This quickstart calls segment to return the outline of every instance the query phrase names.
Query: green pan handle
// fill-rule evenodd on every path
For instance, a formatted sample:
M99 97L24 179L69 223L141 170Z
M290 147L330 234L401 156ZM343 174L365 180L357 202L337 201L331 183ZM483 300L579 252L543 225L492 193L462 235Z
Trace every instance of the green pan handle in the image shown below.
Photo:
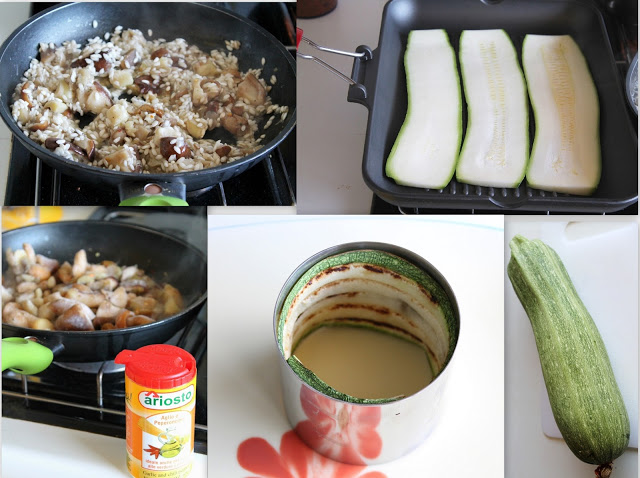
M2 363L2 371L9 369L17 373L30 375L39 373L46 369L52 362L54 355L52 350L34 341L23 338L15 337L2 339L1 355Z
M181 199L173 197L159 196L137 196L139 197L134 197L124 200L119 203L120 206L188 206L187 202Z
M186 185L183 183L167 183L163 182L143 183L123 182L118 187L121 200L119 206L189 206L185 199L186 195Z

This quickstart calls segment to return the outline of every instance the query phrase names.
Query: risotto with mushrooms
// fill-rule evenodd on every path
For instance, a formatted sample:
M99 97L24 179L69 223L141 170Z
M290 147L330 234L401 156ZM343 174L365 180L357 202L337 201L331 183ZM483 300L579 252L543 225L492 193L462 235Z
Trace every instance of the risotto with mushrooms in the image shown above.
M226 41L226 51L216 50L205 52L181 39L167 41L163 39L149 40L138 30L117 28L111 33L90 39L82 49L74 40L58 45L41 43L39 60L34 58L14 94L12 115L27 136L53 152L70 160L118 171L158 173L199 170L234 161L258 150L264 137L262 131L276 122L285 121L289 107L272 104L268 93L278 78L272 77L268 82L261 78L261 68L240 72L234 51L242 46L238 41Z

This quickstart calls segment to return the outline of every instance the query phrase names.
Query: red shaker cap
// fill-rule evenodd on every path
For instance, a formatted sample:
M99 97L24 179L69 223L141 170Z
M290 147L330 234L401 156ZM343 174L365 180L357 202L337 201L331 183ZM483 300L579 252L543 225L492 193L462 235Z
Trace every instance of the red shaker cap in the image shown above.
M299 28L296 28L296 46L298 49L299 45L299 44L303 36L303 30Z
M191 381L196 376L196 361L190 353L181 348L172 345L159 344L142 347L134 351L124 350L116 356L115 363L125 364L125 374L132 380L141 386L158 389L169 389L178 387Z

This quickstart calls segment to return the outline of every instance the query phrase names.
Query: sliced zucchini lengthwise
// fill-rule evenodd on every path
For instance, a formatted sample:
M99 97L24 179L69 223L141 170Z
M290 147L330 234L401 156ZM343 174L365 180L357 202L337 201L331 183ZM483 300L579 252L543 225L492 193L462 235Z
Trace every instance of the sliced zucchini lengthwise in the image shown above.
M526 175L529 185L535 188L579 195L588 195L594 192L600 180L601 162L599 131L599 106L597 92L586 61L578 46L570 36L526 35L523 45L523 65L535 118L536 132L530 160Z
M593 320L579 296L558 254L540 240L530 240L517 235L510 241L511 255L507 270L512 285L530 320L534 334L544 378L555 420L561 433L571 451L583 462L599 465L607 465L622 454L628 446L630 431L630 422L624 402L616 381L604 343Z
M386 163L386 175L402 185L438 189L446 186L453 177L461 143L461 102L460 83L457 70L455 53L444 30L410 31L404 61L406 73L408 102L406 116Z
M504 30L468 30L461 34L459 52L461 71L467 106L468 118L466 133L455 176L458 181L481 186L506 187L517 187L524 179L529 152L527 91L515 48Z

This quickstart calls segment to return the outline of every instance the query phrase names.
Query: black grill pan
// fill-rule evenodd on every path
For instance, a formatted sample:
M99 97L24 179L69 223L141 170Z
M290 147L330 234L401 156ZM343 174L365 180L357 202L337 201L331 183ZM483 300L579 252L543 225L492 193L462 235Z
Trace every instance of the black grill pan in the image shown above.
M363 59L355 59L351 77L359 84L349 86L348 101L360 103L368 108L369 114L363 162L363 174L366 184L383 200L400 207L496 210L505 212L544 211L566 213L594 213L615 212L637 202L638 195L637 136L625 101L622 80L618 73L601 12L591 0L548 1L544 0L506 0L495 2L476 0L392 0L384 7L378 48L372 51L368 46L360 46L357 50L367 52ZM569 34L577 42L586 58L598 92L600 107L600 129L602 168L600 184L592 196L584 197L538 190L528 187L524 181L518 188L478 187L457 182L454 178L446 188L438 190L400 186L384 174L385 162L405 117L407 104L406 81L403 60L408 34L411 29L446 29L457 54L461 32L466 29L504 29L510 37L521 59L522 43L526 34ZM530 142L534 139L535 119L530 107ZM466 124L466 105L463 97L463 129Z

